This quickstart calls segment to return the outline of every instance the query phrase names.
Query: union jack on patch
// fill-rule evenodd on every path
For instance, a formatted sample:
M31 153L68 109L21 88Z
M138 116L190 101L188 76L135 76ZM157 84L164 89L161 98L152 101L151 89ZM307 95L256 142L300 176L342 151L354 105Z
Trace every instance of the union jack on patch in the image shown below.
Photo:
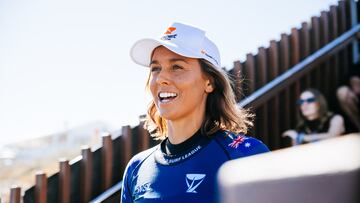
M239 145L245 141L246 137L242 135L237 136L234 140L233 138L233 140L228 146L235 148L238 148Z

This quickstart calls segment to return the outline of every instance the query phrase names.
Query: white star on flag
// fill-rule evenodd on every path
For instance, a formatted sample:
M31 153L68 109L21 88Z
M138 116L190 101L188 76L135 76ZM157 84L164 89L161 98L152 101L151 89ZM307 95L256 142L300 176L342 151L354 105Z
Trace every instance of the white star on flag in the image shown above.
M252 145L248 142L246 142L245 145L245 147L250 147Z

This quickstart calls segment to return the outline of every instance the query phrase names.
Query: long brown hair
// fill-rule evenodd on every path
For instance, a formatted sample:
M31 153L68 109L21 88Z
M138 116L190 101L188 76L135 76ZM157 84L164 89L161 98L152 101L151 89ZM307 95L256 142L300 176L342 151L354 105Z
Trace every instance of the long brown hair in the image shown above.
M210 63L203 59L199 59L202 72L211 78L212 84L215 90L209 94L206 101L205 114L205 118L202 124L201 129L202 134L209 136L213 134L220 129L224 130L228 130L235 133L247 133L249 127L253 126L252 121L253 115L246 110L237 106L234 92L232 88L232 82L225 71L217 69ZM167 129L166 120L160 116L158 111L156 108L154 101L152 101L149 106L146 119L145 120L145 128L149 131L151 135L157 139L163 139L166 137ZM150 74L147 83L147 89L149 85Z

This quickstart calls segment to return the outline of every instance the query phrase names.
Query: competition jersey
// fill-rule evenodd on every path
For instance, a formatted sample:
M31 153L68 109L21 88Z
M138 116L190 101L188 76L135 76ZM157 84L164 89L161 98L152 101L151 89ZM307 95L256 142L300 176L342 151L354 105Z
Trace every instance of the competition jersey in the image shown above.
M186 150L176 154L172 154L166 153L166 140L152 148L135 155L129 162L124 175L122 195L122 203L133 203L178 202L184 203L197 202L215 202L215 195L216 175L219 168L223 163L229 160L253 155L269 151L267 147L260 141L254 138L248 137L241 134L235 135L227 131L220 130L210 138L202 135L194 137L195 142L191 143L191 146L187 146Z

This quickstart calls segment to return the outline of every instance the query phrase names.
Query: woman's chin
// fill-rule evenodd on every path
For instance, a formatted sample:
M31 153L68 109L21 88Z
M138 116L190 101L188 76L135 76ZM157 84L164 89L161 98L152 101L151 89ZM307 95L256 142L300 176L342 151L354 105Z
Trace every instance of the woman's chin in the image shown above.
M163 111L159 110L159 114L163 119L168 120L173 120L175 117L173 112L165 111Z
M315 120L319 117L316 115L311 114L307 115L304 115L306 119L312 121L310 120Z

